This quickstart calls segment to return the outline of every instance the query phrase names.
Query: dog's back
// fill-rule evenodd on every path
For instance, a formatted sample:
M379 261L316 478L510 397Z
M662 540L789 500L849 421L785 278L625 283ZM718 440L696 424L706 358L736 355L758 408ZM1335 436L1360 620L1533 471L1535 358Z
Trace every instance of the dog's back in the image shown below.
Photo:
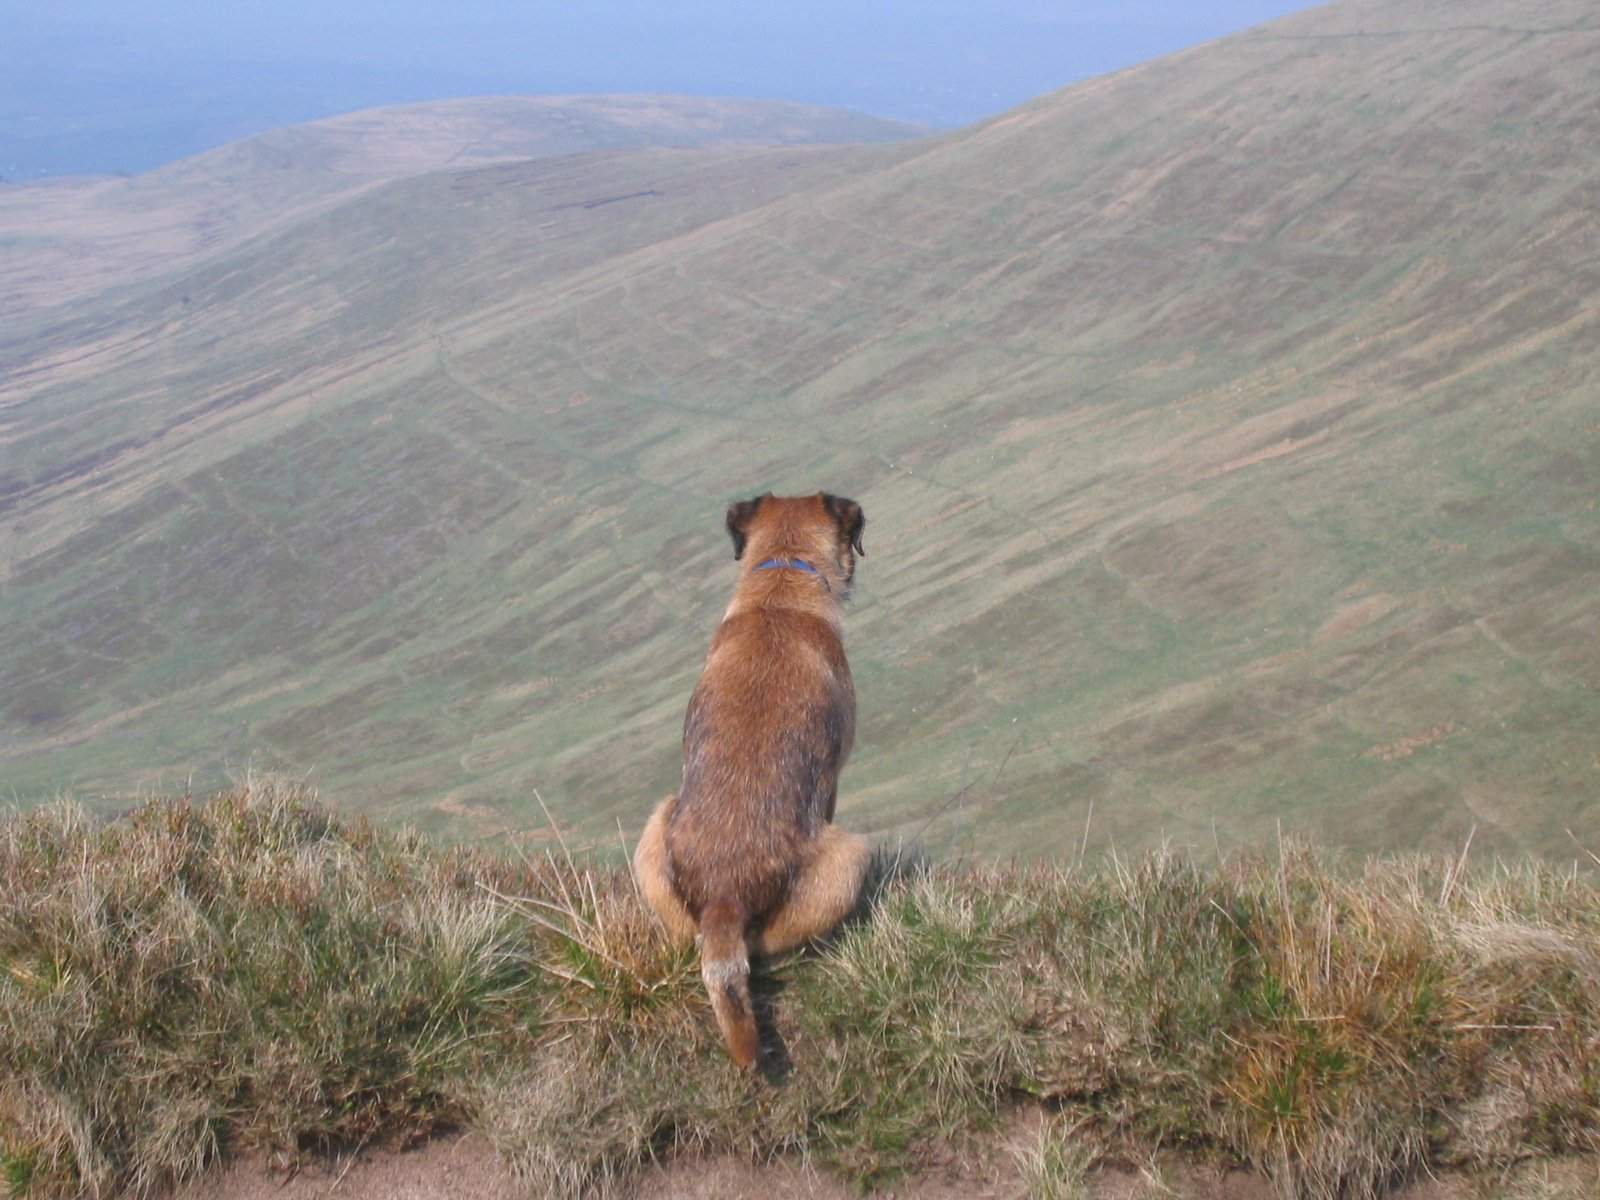
M735 900L754 924L781 904L810 843L833 814L838 778L853 741L855 714L854 688L840 638L828 622L801 610L756 608L726 619L713 641L705 672L691 699L685 723L683 784L667 830L667 843L678 893L695 918L716 897Z

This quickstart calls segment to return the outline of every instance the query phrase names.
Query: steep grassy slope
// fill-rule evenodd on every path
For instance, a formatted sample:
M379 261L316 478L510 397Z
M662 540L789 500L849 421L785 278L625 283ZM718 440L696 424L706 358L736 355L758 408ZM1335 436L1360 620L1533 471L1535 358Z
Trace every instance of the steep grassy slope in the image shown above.
M421 569L431 569L451 536L499 514L476 508L494 488L532 474L544 487L591 463L532 431L457 430L450 405L422 417L428 434L402 413L417 369L438 371L452 342L441 326L475 298L513 307L560 288L564 276L791 192L860 173L864 160L893 162L916 147L657 150L530 161L404 180L156 286L137 287L0 333L0 357L10 372L0 403L7 454L0 472L0 507L11 519L0 542L7 634L0 738L7 782L29 797L81 753L108 765L103 779L139 780L170 765L160 749L120 741L124 730L154 716L162 726L197 718L228 741L217 757L237 764L253 751L212 720L229 702L193 686L255 678L284 652L305 668L320 623L333 613L351 615ZM393 629L358 636L364 658L377 658ZM343 407L354 386L381 406L354 416ZM342 491L337 513L316 511L329 484ZM431 472L467 468L448 485ZM188 593L181 611L167 600Z
M362 241L369 208L338 209L139 305L89 307L3 351L33 371L0 395L15 462L6 528L5 773L22 795L124 788L144 771L215 773L252 755L314 770L345 798L470 838L528 824L532 791L601 838L673 785L681 709L730 578L720 507L740 494L824 486L866 505L868 553L848 631L863 715L840 812L857 827L926 835L940 845L1042 853L1065 845L1258 839L1283 826L1358 847L1478 844L1565 854L1599 815L1600 423L1600 262L1592 240L1600 174L1600 15L1588 4L1342 3L1053 95L932 147L894 148L775 202L550 278L518 221L499 221L506 248L450 273L396 271L394 256L426 256L450 184L423 180L391 244ZM619 223L657 203L650 185L589 189L581 219Z
M915 136L916 127L851 112L783 102L649 95L472 98L366 110L273 131L132 178L65 180L0 188L0 272L6 279L0 317L174 269L377 184L440 169L577 153L653 146L752 145L884 142Z

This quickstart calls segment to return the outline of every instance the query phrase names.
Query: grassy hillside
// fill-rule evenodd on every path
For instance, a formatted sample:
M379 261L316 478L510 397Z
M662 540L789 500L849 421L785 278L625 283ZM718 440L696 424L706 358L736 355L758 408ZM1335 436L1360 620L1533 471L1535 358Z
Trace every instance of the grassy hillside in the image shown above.
M848 635L862 713L841 819L867 831L921 832L938 847L1033 854L1174 840L1210 851L1291 831L1350 847L1478 848L1574 855L1570 836L1600 819L1600 501L1600 263L1591 240L1600 166L1600 18L1589 4L1344 2L1061 92L938 142L793 156L815 172L744 202L742 165L700 196L664 155L516 169L428 176L326 211L161 288L82 304L5 338L4 658L0 773L27 802L69 786L95 803L153 778L211 780L252 760L312 772L346 802L469 840L530 826L533 788L585 836L609 841L675 783L680 713L731 578L721 507L755 491L824 488L860 499L870 520ZM786 158L754 155L749 170L768 181Z
M70 807L50 807L0 823L0 1177L22 1196L144 1194L253 1148L286 1165L320 1149L413 1137L447 1123L483 1132L537 1196L605 1194L655 1160L717 1152L759 1162L798 1152L858 1187L892 1184L951 1149L993 1164L1001 1122L1033 1130L1019 1149L1030 1196L1078 1196L1095 1161L1155 1164L1162 1148L1217 1168L1242 1165L1270 1177L1283 1198L1361 1200L1444 1168L1468 1171L1469 1186L1430 1197L1498 1195L1512 1166L1600 1148L1600 903L1592 879L1531 866L1510 870L1414 859L1342 867L1300 848L1204 870L1172 854L1085 869L925 870L883 858L871 901L828 947L767 964L755 979L768 1032L764 1079L742 1076L725 1059L691 953L670 950L622 875L552 855L511 861L337 819L291 784L257 780L206 802L158 799L106 827Z
M0 188L0 271L8 282L0 301L0 318L121 284L163 274L384 182L433 171L587 152L660 146L749 145L888 142L915 136L917 127L846 111L783 102L652 95L495 97L418 103L361 111L269 132L130 178L69 179Z

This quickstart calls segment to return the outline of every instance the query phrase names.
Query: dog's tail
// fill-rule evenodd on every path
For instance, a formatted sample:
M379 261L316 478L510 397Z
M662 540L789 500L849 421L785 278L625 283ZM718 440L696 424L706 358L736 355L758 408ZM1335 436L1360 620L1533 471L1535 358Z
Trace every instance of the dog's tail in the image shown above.
M747 917L742 905L732 900L716 900L706 906L700 916L702 975L715 1016L733 1060L740 1069L750 1068L758 1058L759 1041L749 988L749 966L746 933Z

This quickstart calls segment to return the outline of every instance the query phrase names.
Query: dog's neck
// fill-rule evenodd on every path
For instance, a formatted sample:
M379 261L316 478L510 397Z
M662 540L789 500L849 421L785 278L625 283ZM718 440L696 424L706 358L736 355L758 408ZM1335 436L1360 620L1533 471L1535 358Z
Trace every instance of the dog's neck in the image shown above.
M724 621L743 613L765 609L789 609L807 612L823 619L837 631L842 627L841 593L839 589L846 581L833 579L828 564L816 565L806 559L790 554L771 554L747 567L742 573L732 599L723 616Z
M825 589L832 591L831 586L825 577L820 575L816 567L801 559L795 558L769 558L756 566L755 570L766 570L791 569L803 571L819 577Z

